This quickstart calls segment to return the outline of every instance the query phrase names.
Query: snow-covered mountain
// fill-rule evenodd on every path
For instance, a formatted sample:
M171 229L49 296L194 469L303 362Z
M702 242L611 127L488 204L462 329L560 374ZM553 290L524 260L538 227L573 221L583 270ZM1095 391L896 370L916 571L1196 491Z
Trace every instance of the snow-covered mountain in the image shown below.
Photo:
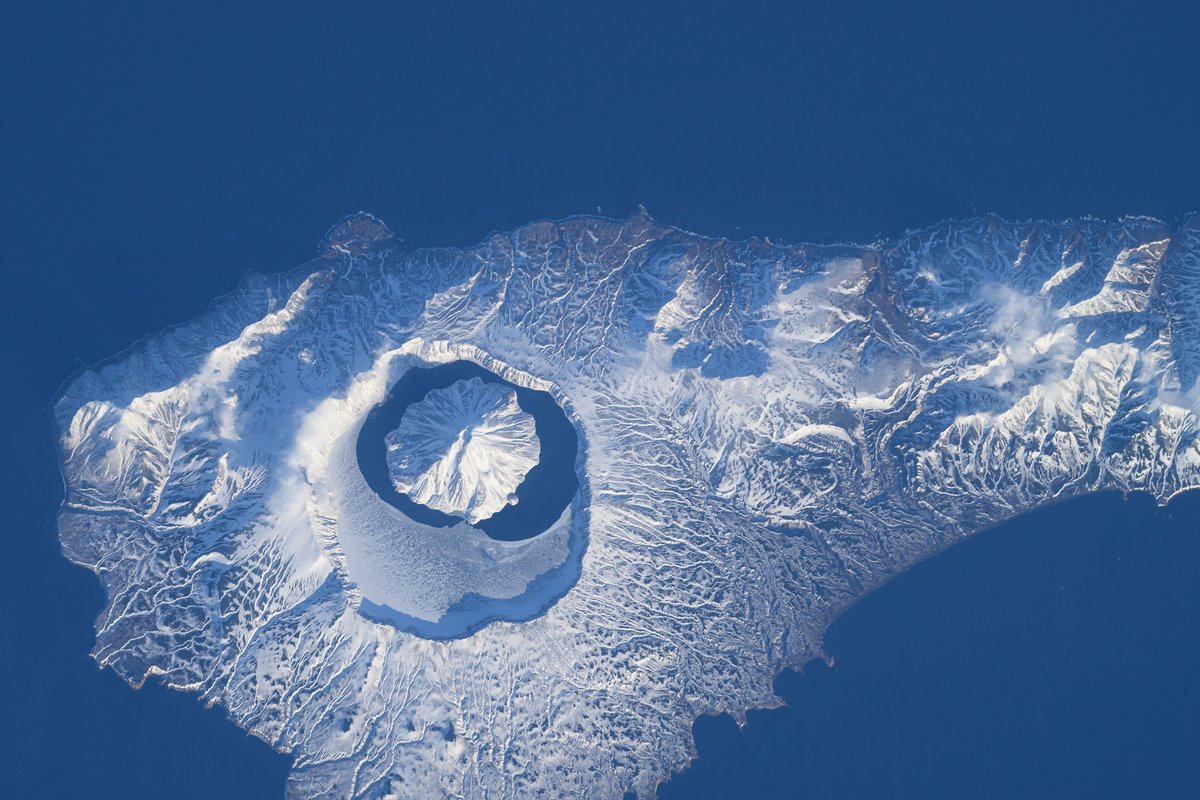
M406 410L398 427L386 436L388 473L396 489L418 503L465 519L472 524L489 517L515 501L515 491L539 457L540 446L533 417L520 408L514 390L474 378L433 390Z
M693 756L692 722L699 715L774 706L774 674L821 655L821 633L839 611L898 572L975 531L1054 500L1104 489L1148 491L1161 500L1200 484L1200 216L1172 229L1154 220L1015 222L989 217L938 225L874 247L789 245L709 239L659 225L642 213L623 222L591 217L533 224L470 248L403 252L380 222L359 214L330 231L318 259L291 273L251 277L202 316L155 336L72 380L55 406L67 493L59 524L65 553L102 577L110 600L97 623L96 658L137 686L150 675L226 708L235 722L296 758L288 790L292 797L620 797L629 789L643 796ZM578 429L580 492L557 526L523 542L495 542L465 524L431 533L373 498L353 460L353 439L367 413L407 369L463 359L475 362L514 384L551 392Z

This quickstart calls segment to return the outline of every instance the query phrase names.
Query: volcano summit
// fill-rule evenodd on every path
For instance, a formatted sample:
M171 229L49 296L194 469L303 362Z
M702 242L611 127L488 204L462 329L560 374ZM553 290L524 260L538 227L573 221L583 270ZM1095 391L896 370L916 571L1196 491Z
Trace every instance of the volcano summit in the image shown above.
M386 438L389 474L395 488L420 503L448 514L463 516L473 524L487 518L516 500L515 490L538 460L540 448L533 418L519 407L515 392L474 378L432 392L408 409L400 423Z

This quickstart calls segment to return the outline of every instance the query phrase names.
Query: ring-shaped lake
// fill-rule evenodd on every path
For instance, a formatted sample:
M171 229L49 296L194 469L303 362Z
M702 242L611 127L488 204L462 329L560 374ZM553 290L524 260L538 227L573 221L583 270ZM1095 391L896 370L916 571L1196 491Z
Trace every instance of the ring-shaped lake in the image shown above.
M518 405L533 418L540 445L540 457L515 490L517 502L472 525L494 540L518 541L534 537L554 525L580 488L576 467L578 435L564 411L551 394L513 384L473 362L461 360L435 366L411 368L400 377L382 402L370 411L360 430L356 445L357 463L368 485L380 498L417 522L434 527L446 527L467 522L463 518L434 509L413 500L396 489L389 474L386 439L388 433L397 428L407 409L431 392L473 378L509 388L516 394Z

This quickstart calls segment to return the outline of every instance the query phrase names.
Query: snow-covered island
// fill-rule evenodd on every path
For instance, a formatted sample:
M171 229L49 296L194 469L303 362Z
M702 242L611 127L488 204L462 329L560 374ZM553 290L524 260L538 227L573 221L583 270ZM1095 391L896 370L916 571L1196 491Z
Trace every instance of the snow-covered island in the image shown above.
M540 446L533 417L520 408L515 392L500 385L484 383L477 377L432 392L406 410L399 426L386 436L388 473L396 489L422 504L475 523L487 518L515 501L517 488L539 458Z
M944 223L868 248L710 239L658 224L642 213L623 221L589 217L533 224L464 249L405 251L378 219L358 214L330 231L316 260L284 274L254 275L195 319L148 338L70 381L54 406L66 492L58 527L65 554L101 578L109 601L97 622L96 659L136 686L151 677L227 709L233 722L294 757L290 797L621 798L628 790L645 797L693 756L692 723L700 715L774 706L773 676L822 655L821 636L835 615L898 572L975 532L1052 501L1106 489L1149 492L1161 501L1200 484L1200 216L1173 227L1148 219L1017 222L991 217ZM475 363L513 386L549 393L578 433L577 491L555 524L523 541L495 541L466 522L437 529L410 520L369 489L354 454L364 421L408 372L459 361ZM476 518L506 503L539 443L509 397L481 405L461 387L394 429L393 476L420 501ZM436 429L450 416L433 405L486 408L475 422Z

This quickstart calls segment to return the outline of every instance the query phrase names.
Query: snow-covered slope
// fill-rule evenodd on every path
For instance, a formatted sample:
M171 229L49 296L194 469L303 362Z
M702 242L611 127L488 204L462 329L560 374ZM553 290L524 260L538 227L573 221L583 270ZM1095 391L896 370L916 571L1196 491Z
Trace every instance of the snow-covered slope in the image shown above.
M97 624L96 658L136 685L152 675L227 708L233 721L296 757L288 792L295 797L619 797L629 789L645 795L693 755L691 724L698 715L773 706L773 675L819 655L822 630L838 612L895 573L973 532L1050 501L1103 489L1144 490L1164 500L1200 483L1200 220L1172 229L1149 219L1022 224L989 217L936 226L872 248L717 241L659 225L643 214L622 222L590 217L533 224L470 248L403 252L376 219L357 215L330 232L319 259L289 274L252 277L203 316L151 338L70 382L56 407L67 492L59 527L66 554L100 574L110 599ZM460 359L475 361L513 383L552 392L579 431L581 491L560 525L525 542L501 543L452 533L433 538L372 506L345 444L405 369ZM390 608L435 627L399 627L377 608Z
M540 446L533 417L520 408L514 390L474 378L432 391L405 411L398 427L386 436L388 473L396 489L414 501L451 515L463 517L472 524L487 518L514 501L516 489L539 458Z

